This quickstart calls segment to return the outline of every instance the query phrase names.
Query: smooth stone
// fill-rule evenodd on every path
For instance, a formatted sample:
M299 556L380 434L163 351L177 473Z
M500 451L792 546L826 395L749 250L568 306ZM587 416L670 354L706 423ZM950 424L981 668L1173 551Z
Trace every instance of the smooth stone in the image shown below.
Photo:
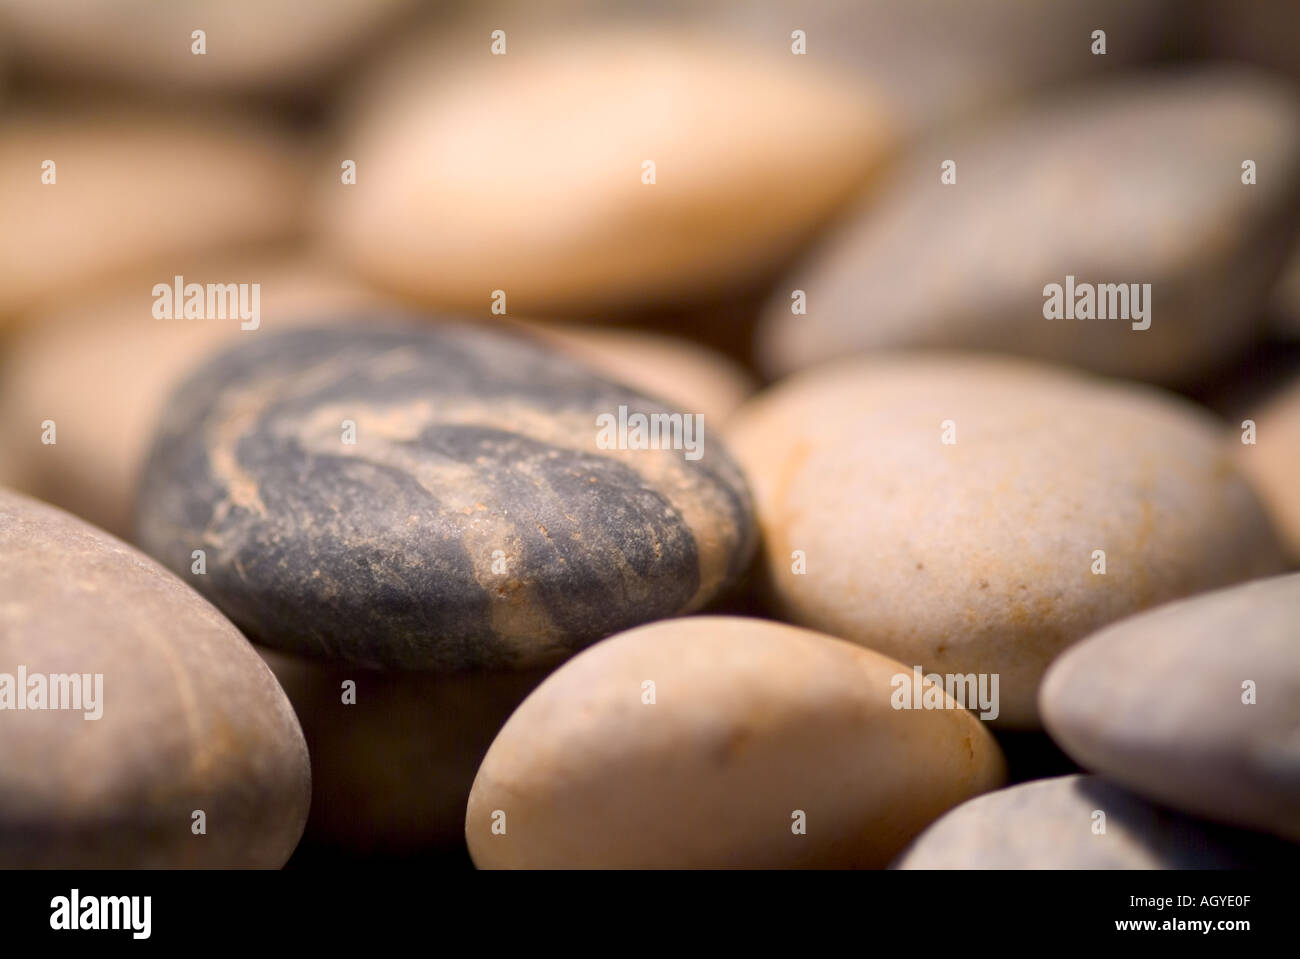
M1107 74L1158 52L1174 20L1169 0L1092 0L1087 4L1028 4L1020 0L925 0L816 0L653 0L547 0L477 0L457 7L439 7L431 18L432 34L415 40L429 58L444 57L465 49L480 50L493 29L505 29L512 43L535 43L535 35L564 23L619 26L625 29L689 28L763 59L776 71L787 71L791 62L833 74L840 88L858 88L883 101L891 118L907 136L972 115L1054 84ZM1091 32L1104 24L1109 38L1106 56L1093 56ZM794 29L805 32L805 52L796 56L792 50Z
M420 669L551 666L597 639L637 624L698 609L745 570L757 539L746 482L718 439L705 430L699 459L675 449L599 449L599 415L672 412L536 341L464 325L399 322L377 314L365 318L367 329L319 328L256 336L210 362L179 387L170 400L141 483L137 538L155 556L190 579L254 640L288 650L365 665ZM206 575L189 577L192 550L206 549ZM355 444L344 443L344 421L355 423Z
M131 82L157 91L305 92L322 83L347 59L382 35L413 4L413 0L217 0L177 3L141 3L134 0L62 0L56 14L44 0L0 0L0 17L20 59L43 77L66 76L84 82L100 79ZM197 28L206 31L206 50L201 56L193 52L192 32Z
M531 36L493 57L486 33L473 48L431 58L427 44L385 61L383 71L364 79L344 118L341 156L356 161L356 184L341 185L338 161L321 174L321 234L345 260L376 282L433 305L488 315L494 290L505 291L510 312L519 316L685 302L729 293L757 282L791 255L878 166L891 140L879 110L864 94L844 88L809 64L773 62L733 51L715 35L609 28ZM644 162L655 162L655 184L643 183Z
M999 674L1000 726L1025 728L1037 725L1036 688L1049 662L1066 647L1113 620L1171 599L1282 569L1281 557L1263 510L1223 444L1223 427L1188 403L1149 387L1106 381L1029 361L972 355L878 354L807 372L757 396L728 424L728 439L751 482L765 546L765 568L781 618L871 647L929 672ZM1095 573L1098 549L1105 550L1106 574ZM795 551L803 551L805 573L797 573ZM947 420L955 443L943 443Z
M718 30L743 37L775 57L791 57L791 31L801 28L807 37L804 59L839 70L846 83L864 85L877 92L909 136L959 121L1064 81L1082 82L1114 71L1157 52L1173 20L1167 0L1092 0L1087 4L1028 4L1018 0L983 0L975 5L961 0L819 0L715 0L690 5ZM1108 40L1106 56L1092 55L1092 31L1104 26Z
M1253 582L1174 603L1112 625L1063 654L1047 673L1040 694L1040 707L1048 732L1077 762L1151 799L1195 815L1300 840L1300 577L1299 573Z
M744 368L723 354L683 338L645 330L570 324L527 323L524 328L605 374L646 394L660 398L677 410L703 413L707 430L724 425L726 421L757 389L757 382Z
M311 782L306 745L291 706L272 675L238 631L190 588L133 548L55 508L0 489L0 672L16 677L22 665L29 675L102 674L98 719L87 719L84 709L0 710L0 868L279 867L289 858L302 833L310 801ZM206 835L195 834L195 809L206 814Z
M270 249L260 255L175 257L166 266L116 280L111 286L31 317L0 356L0 460L14 464L10 485L63 508L123 538L131 538L134 495L153 434L169 393L190 370L236 341L307 323L317 325L336 311L358 311L384 303L381 297L311 256L285 249ZM153 314L155 282L171 283L176 274L194 283L259 283L259 329L243 330L241 317L159 320ZM41 443L45 420L55 421L57 444Z
M1244 345L1256 334L1256 311L1265 301L1295 230L1300 188L1300 102L1289 88L1256 75L1223 68L1118 81L1043 100L1033 107L923 144L897 164L895 176L873 193L865 207L779 284L759 328L758 357L767 372L780 375L849 353L901 347L956 348L998 351L1047 359L1110 374L1159 382L1193 382L1223 356ZM1129 319L1047 319L1045 286L1066 284L1071 275L1077 284L1151 284L1149 329L1134 330ZM940 165L947 158L957 163L957 184L942 184ZM1257 184L1241 184L1243 158L1257 161ZM806 291L808 315L793 315L792 289Z
M1285 545L1292 565L1300 565L1300 378L1293 378L1290 383L1263 402L1246 417L1255 420L1255 441L1254 445L1242 443L1242 432L1234 433L1232 447L1238 466L1254 484Z
M544 677L547 671L481 671L455 675L391 673L323 663L257 647L288 696L301 723L312 761L312 804L303 841L329 849L367 856L404 856L464 848L464 816L471 785L487 749L510 714ZM354 702L344 704L344 682L355 683Z
M976 797L946 814L922 833L892 867L900 869L947 870L1131 869L1224 869L1257 867L1297 861L1297 849L1271 839L1198 821L1150 804L1097 776L1071 775L1029 782ZM1104 813L1104 833L1094 832L1094 824L1101 825L1097 812Z
M513 714L493 743L477 775L466 811L466 836L473 862L481 868L871 867L884 866L921 829L947 809L1004 781L1003 759L995 742L977 718L945 697L945 709L905 710L892 708L892 677L909 669L877 653L808 631L768 621L726 617L697 617L648 625L599 643L552 674ZM654 703L646 704L647 682L653 682ZM798 812L804 813L805 834L797 834Z
M298 149L266 124L197 109L187 114L89 104L28 110L8 116L0 132L0 209L5 210L6 228L0 235L0 326L17 312L49 306L51 301L76 294L126 269L155 267L157 283L170 280L165 264L176 256L279 239L298 229L303 196ZM43 162L54 160L55 183L42 183Z

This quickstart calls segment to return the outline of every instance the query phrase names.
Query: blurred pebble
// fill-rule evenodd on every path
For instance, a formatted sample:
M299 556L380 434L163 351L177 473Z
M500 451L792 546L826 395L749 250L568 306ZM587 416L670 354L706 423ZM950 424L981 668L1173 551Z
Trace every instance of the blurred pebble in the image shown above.
M752 555L756 536L745 480L716 437L694 433L688 449L599 448L601 437L618 443L618 430L599 429L598 416L671 411L542 344L468 326L388 323L379 314L363 329L306 329L255 338L211 361L172 394L141 484L138 538L173 570L189 571L194 548L208 549L207 572L194 583L253 638L288 650L358 663L417 669L522 668L555 664L605 634L700 607L740 575Z
M702 617L652 624L599 643L554 673L512 715L488 752L470 794L465 827L471 855L480 868L619 868L883 866L926 824L953 805L1003 782L1003 759L990 733L965 709L897 710L891 707L892 677L909 669L876 653L803 630L758 619Z
M848 352L903 346L988 349L1053 359L1101 372L1163 382L1192 381L1222 354L1250 341L1258 324L1251 322L1277 275L1294 229L1300 190L1300 100L1259 76L1220 69L1134 78L1044 100L1031 110L927 143L910 153L857 217L791 274L773 295L757 339L760 365L772 373L787 373ZM1131 301L1125 318L1046 319L1046 286L1066 283L1087 284L1150 284L1149 329L1133 329L1138 320ZM1257 184L1242 184L1242 163L1249 158L1257 165ZM956 183L941 183L941 163L954 160ZM806 315L794 314L794 289L806 292Z
M414 0L194 0L182 3L129 0L61 0L57 7L43 0L0 0L0 24L13 42L17 56L34 73L47 80L51 74L71 76L83 82L100 79L123 80L154 90L175 88L202 91L303 91L320 83L329 72L414 5ZM205 31L203 54L195 53L195 30Z
M272 240L292 233L298 226L301 198L298 151L267 127L231 116L195 116L92 106L28 111L9 116L0 131L0 209L4 209L7 229L0 233L0 326L17 313L92 286L122 270L151 265L167 257L235 244Z
M706 429L721 427L731 415L758 387L750 374L726 356L685 339L637 329L530 323L525 325L526 330L593 367L612 379L625 383L639 391L662 399L676 409L703 412Z
M465 673L454 676L387 673L320 663L259 647L259 652L280 681L303 727L312 764L312 804L305 841L365 855L399 855L464 846L464 810L475 773L491 742L512 711L545 676L545 671ZM351 702L345 702L348 681L353 683Z
M1286 388L1262 405L1254 416L1255 444L1242 443L1240 433L1234 437L1234 449L1238 465L1254 484L1285 543L1292 562L1300 564L1300 378L1293 378Z
M921 834L892 867L902 869L973 869L1232 869L1297 863L1297 849L1255 834L1225 829L1153 806L1096 776L1072 775L1026 783L974 798L946 814Z
M31 317L0 359L0 459L11 463L11 485L68 510L121 537L130 539L134 496L140 470L166 397L185 373L232 342L305 322L319 324L323 318L346 322L353 313L382 302L380 296L308 256L277 249L253 256L188 257L184 266L174 260L167 269L117 281L107 289ZM155 281L172 284L175 272L188 282L259 283L260 316L258 330L241 330L241 317L161 320L153 315ZM58 443L42 445L42 422L56 423Z
M1046 4L1009 0L983 0L974 4L961 0L765 0L712 0L693 5L693 10L731 38L744 38L774 56L791 57L792 31L803 30L808 60L839 69L849 81L866 86L880 95L907 135L917 134L1061 82L1096 77L1155 54L1162 35L1180 13L1166 0L1091 0L1086 4ZM1106 55L1092 54L1094 29L1106 29Z
M836 73L842 86L863 89L884 100L901 131L909 136L1064 81L1098 76L1157 54L1162 40L1184 13L1170 0L1092 0L1087 4L1038 4L1015 0L924 0L727 0L550 0L544 5L531 0L463 0L438 6L436 16L437 36L421 43L448 50L481 45L494 29L503 29L514 44L527 45L548 28L592 28L603 23L644 30L659 27L691 28L707 32L718 44L742 48L782 71L793 62ZM1107 30L1106 55L1093 55L1093 31L1101 26ZM803 31L803 54L795 55L795 30Z
M1291 574L1187 599L1114 624L1067 651L1047 672L1040 694L1040 707L1048 732L1078 763L1154 800L1191 813L1300 840L1300 574Z
M112 868L201 866L279 867L287 860L302 833L309 806L310 778L306 746L290 705L272 675L238 631L183 583L125 544L49 506L0 489L0 671L13 677L25 666L29 687L17 691L29 708L0 710L0 867ZM91 675L90 691L101 717L89 720L86 709L54 709L52 684L42 709L30 709L33 679L58 674ZM196 834L195 809L204 811L206 834Z
M528 38L494 57L486 33L474 48L434 58L422 44L366 81L347 114L345 139L320 197L324 238L373 280L440 307L454 306L487 316L494 290L504 291L511 315L529 315L587 308L625 309L639 303L673 304L750 285L791 254L875 168L891 140L875 104L804 65L774 64L738 53L706 37L659 31L607 30ZM343 161L356 161L356 184L341 183Z
M977 356L901 354L851 360L803 374L751 400L729 423L728 438L749 478L766 547L766 567L776 601L790 620L870 647L931 672L1000 674L1000 723L1015 728L1035 725L1037 685L1047 665L1062 649L1112 620L1164 601L1281 569L1281 559L1263 511L1224 447L1222 427L1189 404L1148 387L1110 383L1026 361Z

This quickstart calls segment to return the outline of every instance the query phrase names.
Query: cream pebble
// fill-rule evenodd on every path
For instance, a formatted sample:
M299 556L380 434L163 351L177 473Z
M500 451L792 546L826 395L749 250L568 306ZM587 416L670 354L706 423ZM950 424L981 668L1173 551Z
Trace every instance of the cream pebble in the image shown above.
M1281 559L1265 514L1223 445L1222 426L1187 403L1146 387L1112 383L1025 361L974 356L897 354L848 361L799 376L760 395L736 414L727 435L751 482L765 544L765 566L778 609L790 621L859 643L933 673L999 674L1002 725L1035 726L1037 685L1048 664L1060 651L1104 624L1157 603L1281 569Z
M303 193L299 150L275 130L253 120L197 110L192 115L90 103L73 107L30 108L6 117L0 132L0 203L8 228L0 237L0 326L17 314L85 290L123 270L155 268L157 282L170 280L166 259L232 244L272 241L298 230Z
M891 140L879 107L820 75L815 65L776 64L727 49L713 38L650 30L605 30L534 36L502 57L478 51L433 58L424 46L366 83L348 114L339 155L356 162L356 184L344 187L337 163L322 186L322 236L372 279L431 304L487 313L495 290L503 291L513 316L587 307L624 309L641 302L674 303L750 283L793 252L878 165Z
M1004 777L1004 760L992 737L972 714L943 698L944 709L893 709L894 679L907 669L884 656L811 632L767 621L721 617L697 617L651 624L601 642L554 673L516 710L489 749L470 794L465 833L472 857L479 868L740 867L883 866L927 823L961 800L998 786Z

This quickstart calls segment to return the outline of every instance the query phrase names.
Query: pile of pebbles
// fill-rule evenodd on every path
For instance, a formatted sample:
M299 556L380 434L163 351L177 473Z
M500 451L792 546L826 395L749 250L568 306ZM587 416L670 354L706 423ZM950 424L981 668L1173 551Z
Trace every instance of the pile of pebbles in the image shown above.
M0 867L280 866L410 858L448 868L1229 868L1300 860L1300 105L1294 50L1272 42L1294 15L1221 33L1222 4L1204 0L1187 23L1197 60L1171 58L1180 9L1159 0L1099 4L1111 50L1097 53L1093 18L1005 4L939 4L963 29L940 31L902 2L837 3L663 3L653 20L621 3L450 3L433 15L412 2L233 5L121 5L125 18L48 18L24 0L0 0L10 81L0 85L0 400ZM1049 319L1052 286L1097 292L1090 310Z

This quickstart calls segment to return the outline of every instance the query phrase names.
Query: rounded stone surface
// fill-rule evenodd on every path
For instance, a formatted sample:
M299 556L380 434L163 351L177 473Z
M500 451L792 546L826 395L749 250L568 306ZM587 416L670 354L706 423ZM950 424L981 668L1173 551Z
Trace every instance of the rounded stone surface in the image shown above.
M192 115L90 104L30 109L7 117L0 131L0 203L8 228L0 234L0 325L16 313L43 305L124 270L154 266L172 256L225 246L275 240L298 228L303 194L298 151L272 128L225 114L203 113ZM172 276L160 268L154 282L168 282Z
M470 794L465 827L471 856L481 868L618 868L883 866L926 824L954 804L1003 782L1004 763L994 739L973 715L945 696L943 709L895 710L893 676L910 673L901 663L841 641L770 621L723 617L695 617L644 626L597 644L551 675L511 716L487 753Z
M10 462L15 473L8 485L67 510L118 536L130 539L134 497L143 463L167 397L185 373L234 342L294 325L318 324L334 310L373 308L382 303L380 296L311 257L282 250L269 250L258 256L202 255L171 260L167 268L124 276L110 287L30 316L0 355L0 461ZM170 287L176 274L189 283L257 283L256 318L156 319L152 286L162 278ZM54 421L58 443L41 443L45 420ZM240 329L256 322L256 330Z
M1108 382L1027 361L970 355L888 354L850 360L797 376L750 401L728 424L728 438L753 486L773 598L785 619L867 646L935 674L982 672L1000 676L1000 725L1035 726L1037 685L1049 662L1063 649L1105 624L1157 603L1282 569L1279 550L1262 509L1223 445L1223 427L1189 404L1151 388Z
M176 3L157 3L134 0L64 0L55 8L41 0L0 0L0 14L19 56L46 75L62 73L84 81L100 78L128 81L153 88L210 91L303 91L322 81L333 68L384 29L407 8L414 6L413 0L192 0ZM193 31L204 30L204 53L195 53Z
M111 868L203 866L279 867L288 859L302 833L310 801L310 773L303 735L287 699L272 675L238 631L195 592L136 550L53 507L0 489L0 867ZM196 809L206 814L206 834L196 835Z
M979 796L955 808L925 830L894 864L893 868L930 870L1128 869L1222 869L1256 867L1300 860L1296 848L1256 834L1214 826L1149 804L1099 777L1080 774L1033 781Z
M1168 0L1092 0L1087 4L1028 4L1015 0L983 0L975 5L958 0L816 0L714 0L686 5L713 29L745 41L777 58L790 56L790 33L797 28L805 31L805 59L837 69L845 83L869 85L897 118L908 138L985 112L999 103L1032 97L1041 88L1089 79L1150 56L1159 48L1168 18ZM1092 55L1091 31L1103 24L1110 40L1105 57Z
M767 61L733 51L709 37L647 29L550 32L510 47L506 56L491 56L486 47L431 59L423 46L364 83L347 118L341 155L357 162L356 184L342 187L337 163L322 184L322 236L371 279L437 306L487 312L494 289L505 291L512 314L528 315L586 308L625 308L634 303L677 303L750 284L791 254L877 166L889 140L876 105L819 74L814 65Z
M770 373L786 373L852 352L908 347L992 350L1049 359L1105 373L1161 382L1189 382L1252 336L1251 310L1264 302L1294 233L1300 192L1300 103L1288 88L1251 73L1218 69L1115 81L938 137L902 159L861 210L778 285L759 331L759 363ZM1093 289L1095 319L1074 319L1085 286ZM1050 285L1060 285L1061 318L1046 319ZM807 315L792 314L792 290L805 291ZM1256 184L1242 184L1244 159L1256 163ZM943 183L941 164L955 162L956 183Z
M1076 762L1153 800L1209 819L1270 832L1300 842L1300 577L1298 573L1253 582L1176 602L1109 626L1063 654L1047 672L1040 694L1040 706L1047 731Z
M673 413L533 340L458 324L426 324L371 315L362 330L334 326L257 336L207 364L173 393L142 479L137 530L146 549L192 581L254 639L294 651L370 665L413 669L522 668L554 664L596 639L637 624L698 609L746 569L756 537L745 480L716 437L684 429L694 418L680 419L682 448L636 448L635 416ZM206 575L189 577L193 549L206 549Z
M661 398L678 410L703 413L706 429L721 427L757 388L754 377L727 356L687 339L644 330L603 326L527 323L526 329L612 378L649 395Z

